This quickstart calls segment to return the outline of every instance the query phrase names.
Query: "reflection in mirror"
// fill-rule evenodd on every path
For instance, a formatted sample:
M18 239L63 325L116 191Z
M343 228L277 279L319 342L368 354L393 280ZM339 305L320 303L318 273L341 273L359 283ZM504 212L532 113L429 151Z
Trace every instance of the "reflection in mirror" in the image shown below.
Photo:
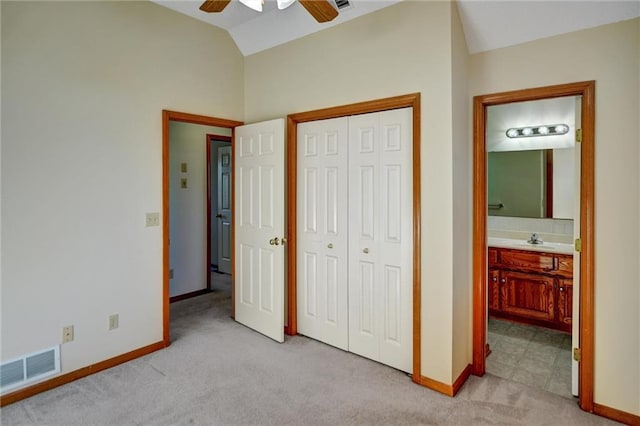
M556 98L497 105L487 107L486 139L488 155L487 178L488 215L499 216L573 219L574 187L574 154L576 119L576 108L580 108L580 99L575 97Z

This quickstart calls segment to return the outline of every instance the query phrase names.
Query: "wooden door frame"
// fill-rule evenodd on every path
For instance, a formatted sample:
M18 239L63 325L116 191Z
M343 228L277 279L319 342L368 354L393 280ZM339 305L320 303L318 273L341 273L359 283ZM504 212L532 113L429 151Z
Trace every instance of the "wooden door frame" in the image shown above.
M297 335L297 261L296 257L297 241L297 124L306 122L411 107L413 108L412 124L413 134L412 160L413 170L413 187L412 191L413 199L413 312L413 382L420 383L421 376L421 238L420 167L421 122L420 93L415 93L400 96L310 111L288 115L287 120L287 243L287 325L284 332L289 335Z
M211 291L211 277L210 273L211 263L211 254L212 248L211 233L213 224L211 219L212 207L211 209L212 204L211 193L212 189L211 184L211 171L212 167L211 158L211 145L212 141L228 142L232 145L232 138L233 137L213 134L206 134L206 183L206 221L207 235L208 235L206 247L207 259L207 272L206 277L207 289ZM234 166L231 163L231 168Z
M594 376L594 243L595 223L594 219L595 201L594 197L595 107L595 81L580 82L520 90L475 96L473 104L473 127L474 143L473 166L473 352L472 374L480 376L485 374L487 322L487 233L486 142L485 138L486 108L492 105L570 96L582 96L582 136L580 198L580 237L582 241L581 259L580 263L579 320L581 359L579 366L579 404L582 409L591 412L594 408L593 398Z
M169 260L169 216L170 212L169 191L169 180L170 176L169 159L170 127L170 121L184 122L187 123L228 128L232 130L232 138L231 142L233 147L233 138L234 128L243 124L243 122L207 116L186 113L167 110L163 110L162 113L162 261L163 265L162 272L162 300L163 342L164 346L170 346L170 304L169 271L170 267ZM234 308L233 304L234 280L232 274L232 314ZM210 254L206 264L210 263ZM233 199L233 189L232 191L232 201ZM232 238L232 247L234 242Z

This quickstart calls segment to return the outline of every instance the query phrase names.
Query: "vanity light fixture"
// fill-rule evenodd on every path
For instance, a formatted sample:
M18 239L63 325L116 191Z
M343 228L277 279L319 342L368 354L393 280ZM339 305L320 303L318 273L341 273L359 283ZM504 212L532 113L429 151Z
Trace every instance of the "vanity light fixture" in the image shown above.
M565 124L555 124L553 125L547 125L531 126L515 128L509 128L506 132L506 136L510 138L537 137L540 136L548 136L563 135L569 132L569 126Z

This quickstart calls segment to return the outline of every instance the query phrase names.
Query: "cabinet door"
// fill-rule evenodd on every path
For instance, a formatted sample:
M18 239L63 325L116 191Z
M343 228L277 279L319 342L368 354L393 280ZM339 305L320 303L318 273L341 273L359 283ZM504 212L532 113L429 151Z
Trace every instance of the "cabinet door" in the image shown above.
M570 327L572 323L573 290L573 283L571 279L559 279L558 298L558 321L561 326L569 326L568 331L570 331Z
M500 295L499 274L499 270L490 270L488 276L488 304L489 310L496 311L500 310Z
M507 271L502 271L501 278L502 289L501 294L501 310L504 312L536 319L548 321L554 321L554 279L546 276L528 273L523 273Z

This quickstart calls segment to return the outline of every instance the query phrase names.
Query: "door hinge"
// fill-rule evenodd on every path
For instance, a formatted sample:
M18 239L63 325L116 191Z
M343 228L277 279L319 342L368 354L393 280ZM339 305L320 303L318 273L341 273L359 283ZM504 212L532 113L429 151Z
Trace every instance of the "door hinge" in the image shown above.
M573 357L575 361L580 362L581 360L581 349L579 348L574 348L573 351Z
M583 139L582 130L583 129L576 129L575 134L575 138L576 142L581 143Z
M580 238L576 239L575 240L574 247L576 252L581 252L582 250L582 243Z

